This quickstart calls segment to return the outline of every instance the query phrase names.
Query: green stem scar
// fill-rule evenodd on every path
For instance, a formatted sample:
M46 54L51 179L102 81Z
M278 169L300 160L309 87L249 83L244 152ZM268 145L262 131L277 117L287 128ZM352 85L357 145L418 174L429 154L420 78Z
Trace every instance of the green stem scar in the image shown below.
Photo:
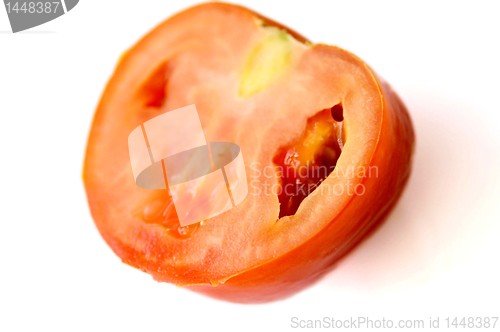
M246 60L241 74L241 78L238 92L240 97L247 98L261 91L273 83L274 81L285 73L291 62L292 56L292 48L293 38L287 33L280 29L272 27L265 27L265 35L251 50Z

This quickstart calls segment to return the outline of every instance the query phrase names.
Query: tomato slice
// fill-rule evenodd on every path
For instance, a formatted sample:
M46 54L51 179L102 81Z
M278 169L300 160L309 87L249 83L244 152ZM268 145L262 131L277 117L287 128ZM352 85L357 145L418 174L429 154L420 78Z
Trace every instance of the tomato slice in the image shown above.
M410 118L396 94L360 59L337 47L310 43L296 33L243 7L219 3L207 3L186 10L165 21L142 39L123 56L105 90L97 109L89 137L84 168L84 181L91 213L100 232L112 249L124 262L151 274L157 280L173 283L228 300L242 302L257 302L274 300L294 293L326 271L388 213L402 190L410 172L414 135ZM180 227L172 200L167 190L145 190L135 184L130 165L127 141L130 132L145 121L163 113L190 104L196 104L207 140L234 142L241 148L248 177L249 194L243 202L228 212L186 227ZM298 193L297 188L303 184L313 188ZM327 169L322 175L311 174L314 169ZM290 183L291 192L283 193L283 188Z

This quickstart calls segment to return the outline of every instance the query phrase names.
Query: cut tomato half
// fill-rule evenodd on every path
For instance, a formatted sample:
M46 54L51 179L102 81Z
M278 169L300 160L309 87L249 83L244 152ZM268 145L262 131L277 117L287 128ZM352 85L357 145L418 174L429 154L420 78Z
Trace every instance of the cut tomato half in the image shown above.
M274 300L294 293L324 273L386 215L395 202L409 176L414 137L411 121L404 106L393 91L359 58L337 47L312 43L289 29L240 6L218 3L208 3L188 9L166 20L125 53L106 87L97 109L89 137L84 168L84 181L91 213L100 232L108 244L123 261L152 275L155 279L180 285L224 299L240 302L260 302ZM191 104L196 104L205 135L209 141L233 142L239 145L243 154L248 184L248 195L241 204L215 217L184 227L179 225L174 204L167 190L146 190L135 184L130 165L127 138L134 128L158 115Z

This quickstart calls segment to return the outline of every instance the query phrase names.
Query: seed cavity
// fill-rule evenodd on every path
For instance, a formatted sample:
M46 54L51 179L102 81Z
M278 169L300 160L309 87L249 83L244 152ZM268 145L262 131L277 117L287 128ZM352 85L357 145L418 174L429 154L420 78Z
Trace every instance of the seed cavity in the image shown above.
M307 120L306 129L299 139L279 149L273 159L280 181L279 189L277 193L280 204L280 210L279 217L294 215L304 199L310 195L334 170L341 153L345 141L342 128L343 114L342 104L338 104L329 109L322 110Z
M142 106L154 108L161 108L163 105L167 96L166 97L166 92L168 83L169 69L168 63L165 62L158 66L148 78L142 83L140 87L137 91L137 100L140 100L143 105Z
M194 234L199 227L199 224L193 224L186 226L181 226L171 197L169 196L168 191L162 190L154 190L145 199L140 201L133 210L132 214L137 218L148 224L155 224L163 227L167 234L178 239L187 239Z
M337 122L342 122L344 118L343 115L343 107L341 103L339 103L331 108L331 115L333 119Z

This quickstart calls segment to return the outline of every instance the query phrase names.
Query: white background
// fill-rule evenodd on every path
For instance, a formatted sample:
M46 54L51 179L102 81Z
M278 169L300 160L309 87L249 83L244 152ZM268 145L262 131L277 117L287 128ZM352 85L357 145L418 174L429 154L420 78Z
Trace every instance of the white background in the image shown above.
M319 282L289 299L264 305L241 305L217 301L168 284L157 283L147 275L121 263L100 237L89 214L81 178L84 149L94 109L118 58L125 50L159 22L194 2L188 1L112 1L82 0L72 11L60 18L25 32L12 35L5 10L0 12L0 331L179 331L183 330L256 331L285 331L290 329L291 317L317 320L329 315L342 320L363 315L375 319L425 319L441 316L441 328L447 316L500 316L499 264L500 238L500 66L498 6L492 1L462 3L421 1L407 2L296 1L251 1L252 8L291 27L312 40L338 45L360 56L392 85L408 106L416 129L417 145L412 176L403 197L385 224Z

